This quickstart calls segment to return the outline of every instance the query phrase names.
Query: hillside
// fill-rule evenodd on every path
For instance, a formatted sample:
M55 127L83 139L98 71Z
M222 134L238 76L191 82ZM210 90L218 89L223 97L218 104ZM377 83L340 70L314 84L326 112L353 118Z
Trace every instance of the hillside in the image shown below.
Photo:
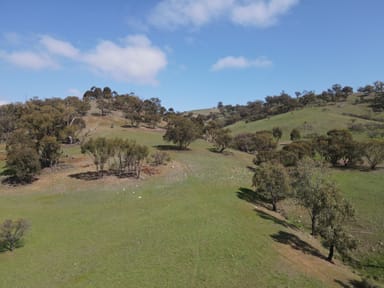
M25 239L23 247L12 252L0 252L0 276L5 287L238 287L353 287L359 285L361 274L383 279L382 267L384 260L382 243L384 227L381 210L384 204L382 168L370 173L356 170L333 170L333 176L346 197L353 202L358 214L353 230L360 244L354 256L362 261L358 274L337 259L334 265L324 260L327 250L308 234L307 214L285 200L281 206L281 215L240 199L250 191L252 155L231 150L224 154L212 153L210 144L199 139L186 151L167 150L173 160L167 165L156 168L153 175L144 174L138 179L109 176L93 180L82 176L95 170L90 157L80 153L80 145L64 145L60 166L43 170L37 181L25 186L0 185L0 219L24 217L31 223L31 228ZM233 134L271 129L276 126L283 128L283 140L287 141L292 128L299 128L302 134L323 133L333 128L346 128L352 123L377 123L345 114L366 115L369 110L365 105L344 104L319 107L310 107L252 122L239 122L230 127ZM167 147L163 141L164 129L128 128L118 112L102 117L90 114L84 118L87 127L85 133L92 137L103 136L109 138L117 137L132 139L149 147L151 152ZM4 145L0 147L0 168L4 165L5 151ZM356 137L363 139L368 136L364 133L356 133Z
M382 216L382 208L384 204L384 195L382 190L384 175L383 164L377 171L371 172L356 170L333 170L334 179L344 194L344 196L352 202L357 212L357 220L352 228L359 241L359 246L354 256L362 260L363 270L370 275L383 277L384 249L382 240L384 236L384 222ZM331 129L347 129L352 125L360 125L364 127L382 126L382 121L368 120L362 118L383 119L384 113L375 113L366 105L362 104L356 105L352 97L349 101L336 105L328 105L321 107L310 107L270 117L259 121L249 122L241 121L229 126L233 135L244 133L252 133L262 130L270 130L274 127L280 127L283 132L282 142L289 143L289 136L292 129L297 128L304 139L314 134L323 135ZM292 222L301 226L306 216L306 211L297 211L290 203L286 203L284 209ZM369 132L367 128L357 131L351 130L354 139L361 141L369 139ZM382 133L384 129L380 128L376 131ZM309 222L304 225L309 226Z
M250 122L240 121L228 127L236 134L266 130L272 130L273 127L280 127L283 131L283 135L282 140L289 140L289 135L292 129L297 128L304 138L313 134L321 135L332 129L348 129L349 125L363 124L361 125L381 123L376 121L363 119L366 118L379 119L383 117L383 113L374 113L367 105L361 104L357 105L353 104L354 96L347 102L326 105L319 107L309 107L270 117L257 121ZM357 139L363 139L367 137L367 129L361 133L354 133Z

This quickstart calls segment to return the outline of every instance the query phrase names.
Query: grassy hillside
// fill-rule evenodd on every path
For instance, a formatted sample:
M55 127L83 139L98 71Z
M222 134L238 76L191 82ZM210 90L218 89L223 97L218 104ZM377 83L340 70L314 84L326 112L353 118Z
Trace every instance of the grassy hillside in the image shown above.
M352 202L356 209L357 218L356 222L353 226L353 231L359 242L358 250L355 252L355 256L362 261L362 270L369 275L384 279L384 244L382 239L384 239L384 224L382 214L382 209L384 206L384 195L383 191L384 179L383 165L376 171L372 172L368 172L356 170L333 170L334 178L345 196ZM263 130L272 130L273 127L280 127L283 131L282 141L288 141L290 132L293 128L299 129L302 137L313 133L323 134L332 129L347 129L351 123L358 124L358 123L365 124L369 123L378 124L378 121L367 120L357 117L348 115L368 116L372 118L379 119L383 118L384 113L373 113L366 105L354 105L352 101L336 105L330 105L322 107L308 107L304 109L270 117L270 118L248 123L240 122L230 126L233 134L252 132ZM288 214L296 224L301 223L306 216L305 212L293 209L288 205L286 208ZM353 132L354 139L363 140L368 138L367 130L359 133Z
M173 160L167 167L161 168L160 174L138 180L109 177L93 181L79 180L68 176L95 169L88 158L80 153L79 146L68 146L65 150L65 165L60 169L44 171L39 180L28 186L18 187L1 186L0 199L0 219L24 217L31 222L32 227L25 239L25 246L12 253L0 253L0 276L3 287L338 287L352 283L359 278L341 264L330 264L318 256L325 253L318 243L305 234L291 228L281 217L256 207L236 197L240 187L244 191L250 187L251 172L246 168L251 162L251 156L236 152L225 155L210 152L208 144L199 140L191 146L191 151L169 151ZM143 130L123 128L112 119L91 117L87 119L93 135L128 137L150 146L162 144L162 131Z
M292 129L294 128L298 129L303 137L315 133L320 134L324 134L331 129L347 129L350 124L359 124L376 123L376 121L365 120L357 117L347 116L351 114L363 116L367 115L377 117L381 115L376 115L363 105L352 105L350 102L337 105L329 105L322 107L310 107L278 115L254 122L245 123L243 120L228 127L236 134L247 132L253 132L261 130L272 130L273 127L280 127L283 131L283 135L282 140L289 140L289 136ZM358 138L363 138L367 135L363 133L354 135Z
M346 197L351 200L356 210L357 218L353 228L353 232L359 240L359 247L356 253L357 257L362 260L363 269L369 275L375 276L384 279L384 220L383 216L384 198L383 183L384 185L384 171L382 168L377 171L372 172L352 171L335 171L334 176L341 189Z

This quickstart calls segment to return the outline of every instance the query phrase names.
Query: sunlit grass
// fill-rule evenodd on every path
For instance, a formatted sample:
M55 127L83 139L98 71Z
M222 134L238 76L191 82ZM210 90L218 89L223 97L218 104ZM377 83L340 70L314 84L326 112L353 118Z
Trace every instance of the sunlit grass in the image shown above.
M134 180L103 185L104 181L90 182L66 178L57 180L30 192L28 186L16 188L10 193L0 194L0 219L24 217L31 222L31 228L25 239L25 246L12 253L0 253L0 276L3 287L255 287L276 287L287 286L324 287L320 282L304 275L292 268L279 269L279 256L272 246L271 235L278 232L282 227L259 218L249 205L235 196L240 186L249 185L251 173L246 167L250 161L249 155L235 152L226 156L210 152L205 141L196 141L189 151L170 151L175 167L168 167L167 173L142 180ZM138 141L142 138L151 146L162 143L161 133L154 132L134 133L129 134ZM67 152L76 157L75 149L70 148ZM36 182L34 188L43 184Z

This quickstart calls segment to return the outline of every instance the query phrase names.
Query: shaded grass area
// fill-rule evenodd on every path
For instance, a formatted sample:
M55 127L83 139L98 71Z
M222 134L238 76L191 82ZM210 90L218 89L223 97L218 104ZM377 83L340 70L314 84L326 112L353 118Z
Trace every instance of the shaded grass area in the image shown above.
M271 238L275 240L277 242L288 245L294 249L298 250L305 254L309 254L320 258L326 260L326 256L325 258L323 254L321 254L319 250L315 248L306 242L300 239L297 235L284 231L279 231L278 233L271 235Z

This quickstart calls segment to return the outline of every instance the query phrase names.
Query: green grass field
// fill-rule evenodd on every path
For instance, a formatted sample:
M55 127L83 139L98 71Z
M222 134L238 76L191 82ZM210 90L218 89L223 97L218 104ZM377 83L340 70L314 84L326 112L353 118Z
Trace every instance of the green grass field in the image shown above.
M258 216L250 204L236 197L236 193L240 187L249 187L251 174L246 167L250 162L249 156L241 153L222 155L210 152L206 143L199 141L192 145L191 150L182 152L170 151L173 161L163 173L143 180L120 180L107 178L95 181L76 180L53 172L44 172L41 179L29 186L13 188L1 187L0 204L0 219L24 217L30 221L31 228L25 239L25 246L12 253L0 253L0 268L1 287L283 287L326 287L336 279L317 279L295 266L286 265L288 260L279 253L271 236L287 229L282 225ZM162 144L161 133L131 131L125 135L141 140L152 146ZM71 147L72 156L77 158L75 148ZM109 127L102 131L108 133Z
M252 172L246 167L252 164L252 155L232 151L225 155L210 152L208 143L200 140L192 144L189 151L170 151L172 162L157 175L138 180L109 177L93 181L78 180L67 176L78 171L94 171L92 163L72 167L76 161L84 161L86 155L81 155L79 146L74 145L65 147L64 153L71 166L57 171L44 171L39 180L28 186L14 187L0 186L0 219L24 217L30 221L31 228L25 239L24 246L14 251L0 254L0 287L223 287L344 287L359 278L341 264L329 264L315 254L327 252L307 235L291 229L284 221L259 211L249 203L238 198L237 193L241 187L250 188ZM359 216L357 227L363 227L371 234L362 234L361 240L376 244L383 235L383 223L381 209L384 197L381 191L383 170L372 173L353 171L335 171L335 177L342 189L355 205ZM154 149L156 145L165 144L162 139L163 131L158 130L122 128L120 122L92 117L88 126L94 136L121 137L133 139ZM364 261L380 267L382 258L374 259L370 250L366 248ZM273 118L247 125L262 125L270 121L278 124L287 121ZM378 270L367 268L367 273L372 276ZM291 117L292 124L295 118L289 114L275 117Z

